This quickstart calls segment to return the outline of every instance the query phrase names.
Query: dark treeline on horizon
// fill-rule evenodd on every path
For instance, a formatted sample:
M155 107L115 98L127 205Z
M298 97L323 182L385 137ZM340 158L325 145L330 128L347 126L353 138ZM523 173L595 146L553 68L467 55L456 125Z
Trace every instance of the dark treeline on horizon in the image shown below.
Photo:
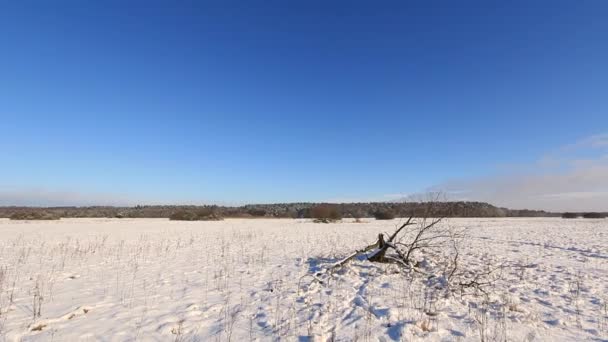
M253 204L240 206L196 205L141 205L130 207L98 206L72 207L38 207L10 206L0 207L0 217L9 217L17 213L46 213L57 217L72 218L101 217L118 218L168 218L176 211L185 209L212 208L215 212L224 217L244 218L249 217L304 218L310 218L310 209L321 203L277 203L275 204ZM540 210L516 209L501 208L484 202L460 202L435 202L431 204L424 202L380 202L358 203L338 203L328 204L338 208L344 218L352 217L356 218L369 217L380 211L390 211L397 217L420 216L428 216L431 209L431 215L449 217L558 217L562 213L554 213Z

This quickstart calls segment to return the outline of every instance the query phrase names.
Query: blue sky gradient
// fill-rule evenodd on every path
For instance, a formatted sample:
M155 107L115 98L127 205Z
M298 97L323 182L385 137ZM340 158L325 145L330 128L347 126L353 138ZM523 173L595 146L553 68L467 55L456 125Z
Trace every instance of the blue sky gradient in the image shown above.
M536 167L541 158L563 147L608 132L608 1L416 2L318 2L84 1L18 1L0 3L0 194L5 193L4 204L64 204L32 195L37 192L81 194L67 199L75 203L227 203L340 200L386 200L466 179L468 183L498 175L513 167ZM608 153L595 147L579 151L597 161ZM500 198L490 198L499 205L506 202ZM471 194L467 199L488 199Z

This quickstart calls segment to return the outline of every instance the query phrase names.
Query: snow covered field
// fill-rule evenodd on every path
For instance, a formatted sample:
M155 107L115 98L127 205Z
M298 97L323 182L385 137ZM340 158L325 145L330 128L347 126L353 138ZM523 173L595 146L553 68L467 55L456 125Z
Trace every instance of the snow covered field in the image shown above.
M434 297L419 283L396 271L395 266L356 261L338 272L329 284L321 285L302 277L374 241L379 232L392 231L398 221L345 222L333 224L316 224L305 220L233 219L217 222L179 222L157 219L68 219L46 222L22 222L0 219L0 340L15 341L131 340L156 341L318 341L374 341L409 340L452 341L507 340L511 341L608 340L608 220L543 219L450 219L447 224L469 228L469 236L461 253L461 264L468 269L483 269L489 265L503 265L499 279L488 291L490 296L466 296Z

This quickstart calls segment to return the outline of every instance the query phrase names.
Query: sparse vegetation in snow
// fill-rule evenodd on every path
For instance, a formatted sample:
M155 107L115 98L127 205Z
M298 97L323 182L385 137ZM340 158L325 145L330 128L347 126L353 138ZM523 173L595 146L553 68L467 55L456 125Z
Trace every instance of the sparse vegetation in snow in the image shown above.
M457 262L464 276L490 274L492 282L483 292L446 285L444 274L450 274L451 265L435 261L454 260L454 252L428 250L412 259L412 272L396 263L371 262L367 257L352 258L344 267L335 268L322 284L304 275L315 275L373 241L382 233L389 236L407 220L376 221L354 224L348 219L329 225L314 224L311 220L233 219L217 222L196 222L125 218L121 219L63 219L57 222L0 220L0 340L69 341L84 338L93 340L116 336L123 340L215 341L240 340L309 340L360 341L377 339L445 341L603 340L608 338L608 264L608 220L518 219L453 219L438 223L440 230L467 230L459 246Z

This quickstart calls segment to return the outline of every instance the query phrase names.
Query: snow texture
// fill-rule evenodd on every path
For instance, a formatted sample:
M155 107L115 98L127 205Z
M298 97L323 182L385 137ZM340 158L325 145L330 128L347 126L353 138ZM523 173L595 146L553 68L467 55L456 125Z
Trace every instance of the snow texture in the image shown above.
M459 263L468 270L481 270L502 264L501 278L488 289L489 296L436 296L423 282L399 272L395 265L371 263L363 258L357 258L336 272L322 284L310 277L355 251L374 242L380 232L392 232L400 220L316 224L306 220L270 219L231 219L215 222L181 222L158 219L68 219L46 222L0 220L0 341L63 341L86 340L115 341L327 341L415 341L558 341L608 341L608 220L564 220L556 218L514 219L449 219L445 224L468 228L468 236L461 250Z

